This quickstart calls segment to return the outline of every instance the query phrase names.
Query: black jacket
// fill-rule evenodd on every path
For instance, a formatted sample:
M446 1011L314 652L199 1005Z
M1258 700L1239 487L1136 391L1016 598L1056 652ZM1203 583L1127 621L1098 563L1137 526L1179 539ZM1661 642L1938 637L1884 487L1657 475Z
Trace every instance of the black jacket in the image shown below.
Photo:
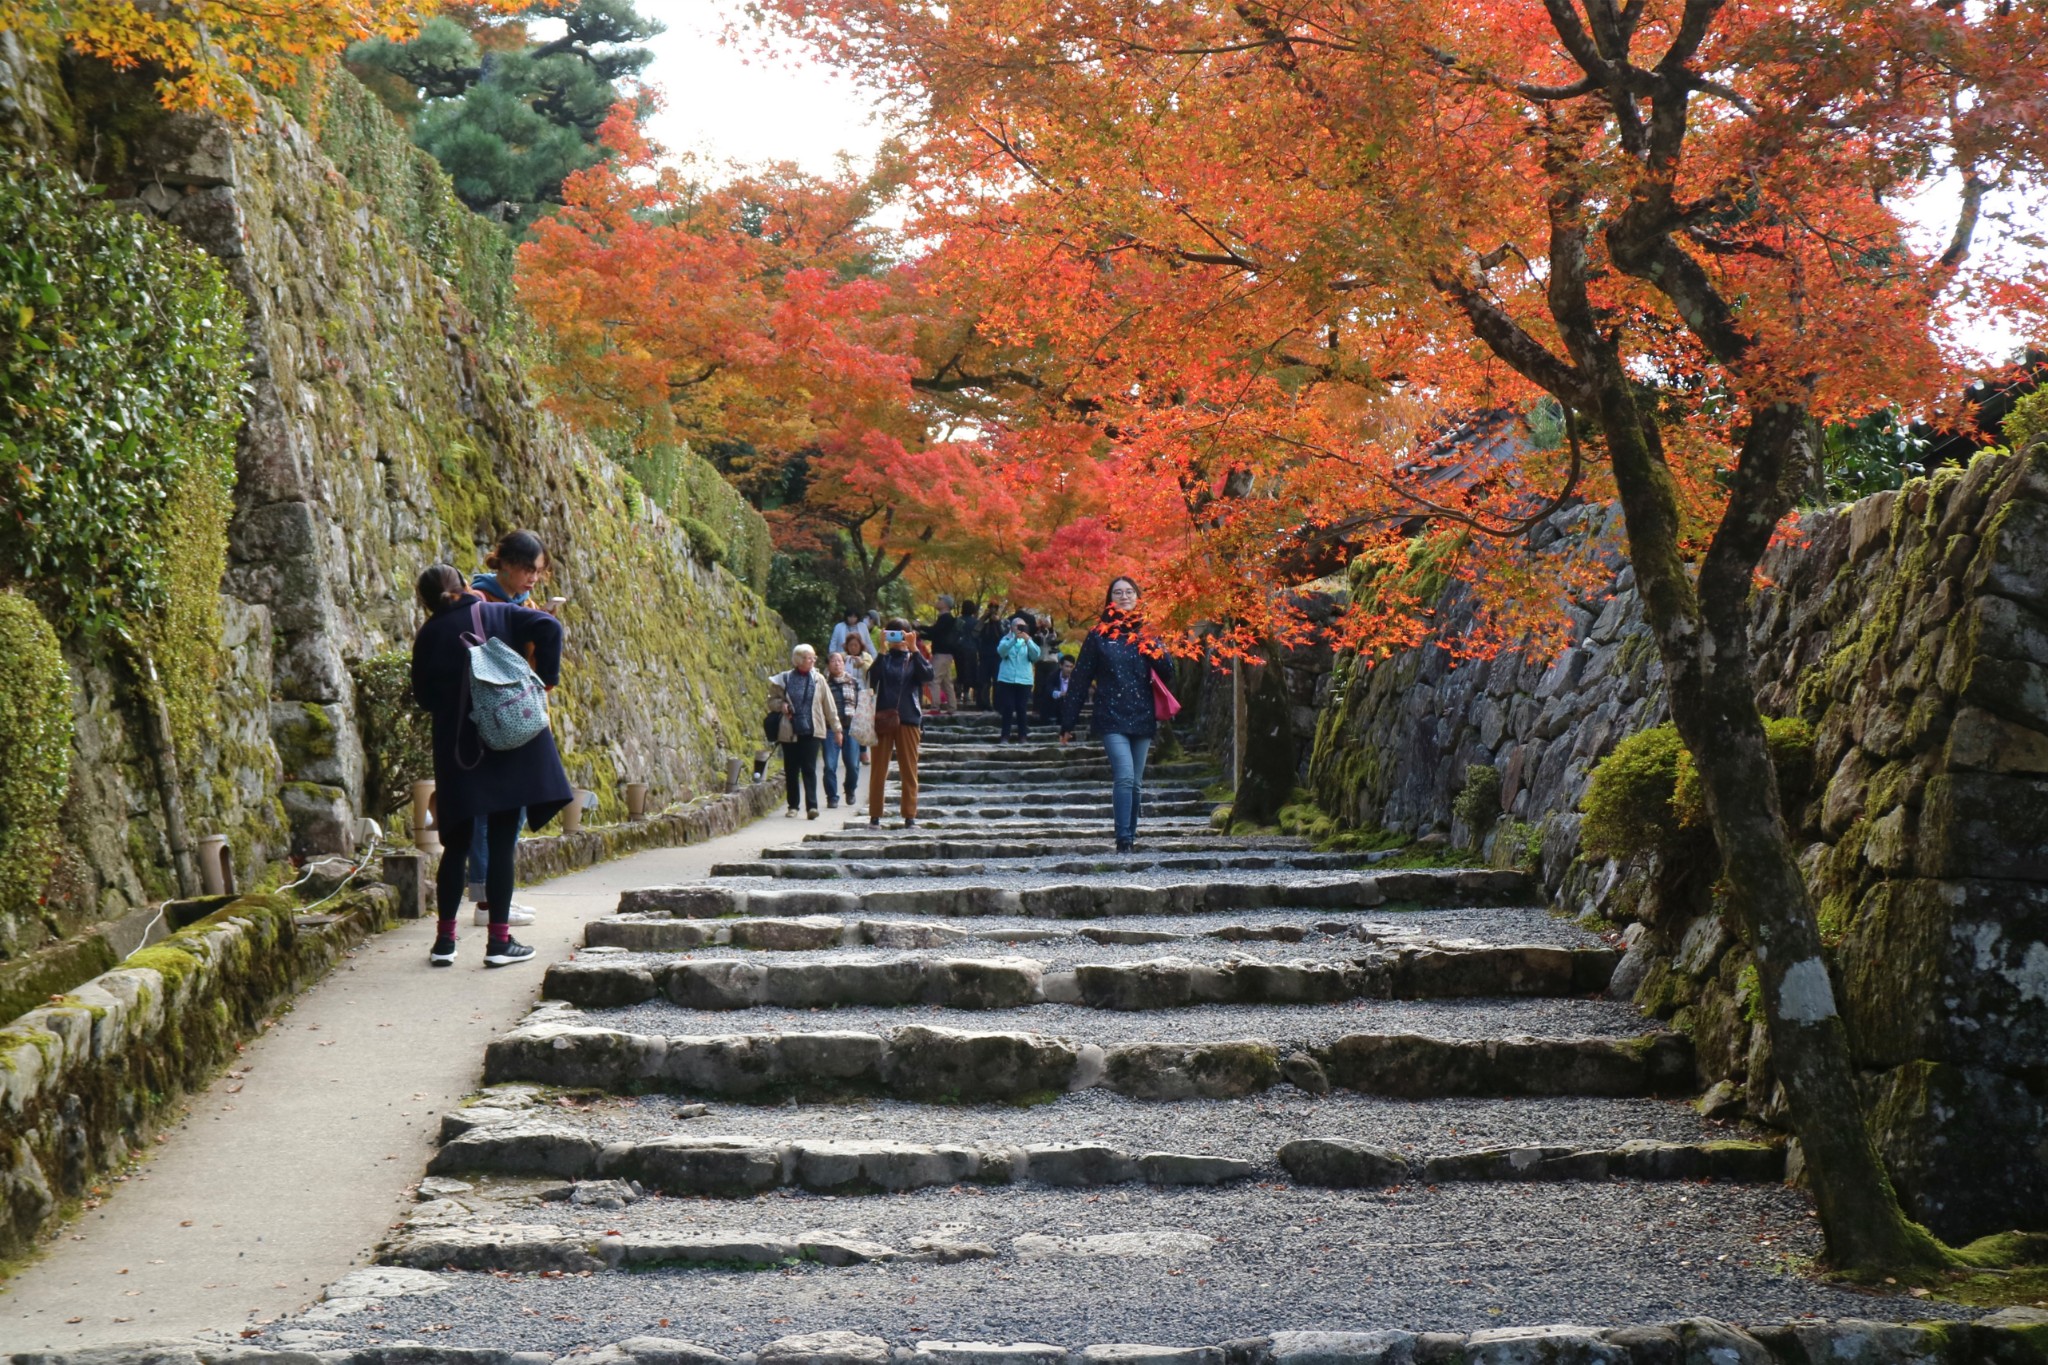
M574 797L550 729L513 751L487 749L467 715L470 657L460 636L471 629L472 613L467 602L430 617L414 639L411 674L416 703L432 715L437 818L444 829L496 812L526 808L529 829L539 829ZM546 613L499 603L486 603L481 608L485 631L529 655L535 672L550 688L559 681L563 633L558 619Z
M897 711L900 725L922 727L921 687L935 677L933 665L917 650L885 650L869 671L868 681L875 694L875 706L878 713L892 709Z
M1090 730L1094 736L1115 733L1137 738L1151 738L1157 731L1151 680L1155 674L1165 681L1171 678L1171 662L1163 655L1149 655L1125 639L1112 637L1098 627L1090 630L1082 645L1061 712L1061 731L1070 734L1093 685L1094 701Z

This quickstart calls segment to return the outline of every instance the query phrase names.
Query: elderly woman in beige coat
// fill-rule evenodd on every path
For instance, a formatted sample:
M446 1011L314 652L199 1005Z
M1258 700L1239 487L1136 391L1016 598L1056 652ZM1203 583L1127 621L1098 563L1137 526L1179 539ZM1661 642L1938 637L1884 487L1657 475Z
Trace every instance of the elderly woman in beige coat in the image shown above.
M817 666L816 650L808 644L798 644L792 652L792 668L771 678L771 709L780 708L783 719L776 737L782 749L789 819L798 817L800 785L807 818L818 818L818 763L828 738L837 742L841 733L841 722Z

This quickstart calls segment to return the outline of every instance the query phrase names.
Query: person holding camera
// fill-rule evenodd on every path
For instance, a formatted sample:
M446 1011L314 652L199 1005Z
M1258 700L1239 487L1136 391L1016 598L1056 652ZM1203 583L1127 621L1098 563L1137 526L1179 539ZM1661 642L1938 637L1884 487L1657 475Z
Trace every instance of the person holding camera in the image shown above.
M892 757L898 766L901 784L899 807L905 829L915 827L918 785L917 768L922 726L921 692L934 679L933 667L919 650L917 634L903 618L893 618L884 630L884 651L869 670L867 680L873 692L875 740L871 756L869 796L870 827L880 826L885 800L885 787Z
M1013 718L1017 732L1016 742L1022 744L1028 740L1029 709L1034 681L1034 667L1043 655L1042 647L1031 635L1029 621L1021 615L1010 621L1004 637L997 646L998 664L995 702L1001 721L1000 743L1009 744Z

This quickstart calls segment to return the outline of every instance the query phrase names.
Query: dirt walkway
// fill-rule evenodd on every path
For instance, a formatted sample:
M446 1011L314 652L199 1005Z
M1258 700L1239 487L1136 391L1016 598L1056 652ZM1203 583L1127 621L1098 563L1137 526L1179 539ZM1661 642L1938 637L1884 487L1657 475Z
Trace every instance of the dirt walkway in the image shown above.
M517 933L539 950L534 964L491 972L481 967L484 932L464 918L460 959L453 970L431 971L426 962L433 922L412 922L368 941L251 1043L236 1068L191 1102L187 1117L170 1130L138 1176L114 1185L105 1203L66 1228L48 1254L0 1291L0 1343L13 1350L63 1348L219 1334L232 1339L243 1326L298 1310L334 1279L359 1263L407 1204L406 1192L430 1156L440 1114L476 1085L485 1044L530 1009L546 962L561 958L587 919L612 912L619 888L706 876L712 863L740 859L842 822L844 808L811 823L773 815L731 835L687 848L649 851L523 890L519 898L539 911L536 924Z

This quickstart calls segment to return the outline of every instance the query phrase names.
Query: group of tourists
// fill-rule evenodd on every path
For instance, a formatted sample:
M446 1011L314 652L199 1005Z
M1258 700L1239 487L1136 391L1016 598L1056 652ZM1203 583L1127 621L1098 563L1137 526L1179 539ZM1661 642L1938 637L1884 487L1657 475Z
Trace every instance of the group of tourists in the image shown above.
M1057 726L1062 744L1072 742L1080 712L1093 692L1090 733L1102 741L1111 770L1116 847L1121 853L1134 850L1145 763L1161 717L1178 708L1168 689L1171 661L1143 623L1135 581L1119 576L1108 587L1100 619L1072 657L1063 653L1052 629L1025 612L1004 616L993 601L982 610L941 596L935 621L926 628L850 608L833 629L822 672L813 645L796 645L789 669L772 677L764 733L782 748L788 818L819 818L818 771L822 754L826 810L854 801L864 752L869 766L868 807L870 826L881 825L891 764L900 782L899 811L904 828L916 828L919 750L924 717L994 707L1001 719L999 743L1025 743L1034 704L1042 720ZM879 648L870 638L879 625Z
M771 677L765 736L782 747L788 816L818 818L821 767L826 809L855 802L865 759L869 825L880 826L891 766L900 778L899 812L905 829L917 824L919 748L925 716L993 706L1002 717L1000 743L1025 742L1032 708L1069 744L1092 691L1091 732L1103 745L1111 770L1116 848L1133 851L1147 755L1161 719L1173 711L1168 657L1144 625L1136 583L1121 576L1109 584L1100 619L1070 658L1051 629L1029 615L943 599L930 627L850 609L832 632L824 665L811 644L796 645L788 669ZM442 968L456 961L458 913L466 891L487 934L484 965L497 968L531 960L533 951L510 934L533 913L514 902L518 831L541 829L575 798L548 722L546 694L559 683L564 637L557 596L535 607L534 592L550 566L545 544L523 529L503 537L481 572L468 579L447 563L429 566L415 584L426 619L415 637L410 671L414 700L431 718L436 820L444 850L435 878L439 921L428 962Z

